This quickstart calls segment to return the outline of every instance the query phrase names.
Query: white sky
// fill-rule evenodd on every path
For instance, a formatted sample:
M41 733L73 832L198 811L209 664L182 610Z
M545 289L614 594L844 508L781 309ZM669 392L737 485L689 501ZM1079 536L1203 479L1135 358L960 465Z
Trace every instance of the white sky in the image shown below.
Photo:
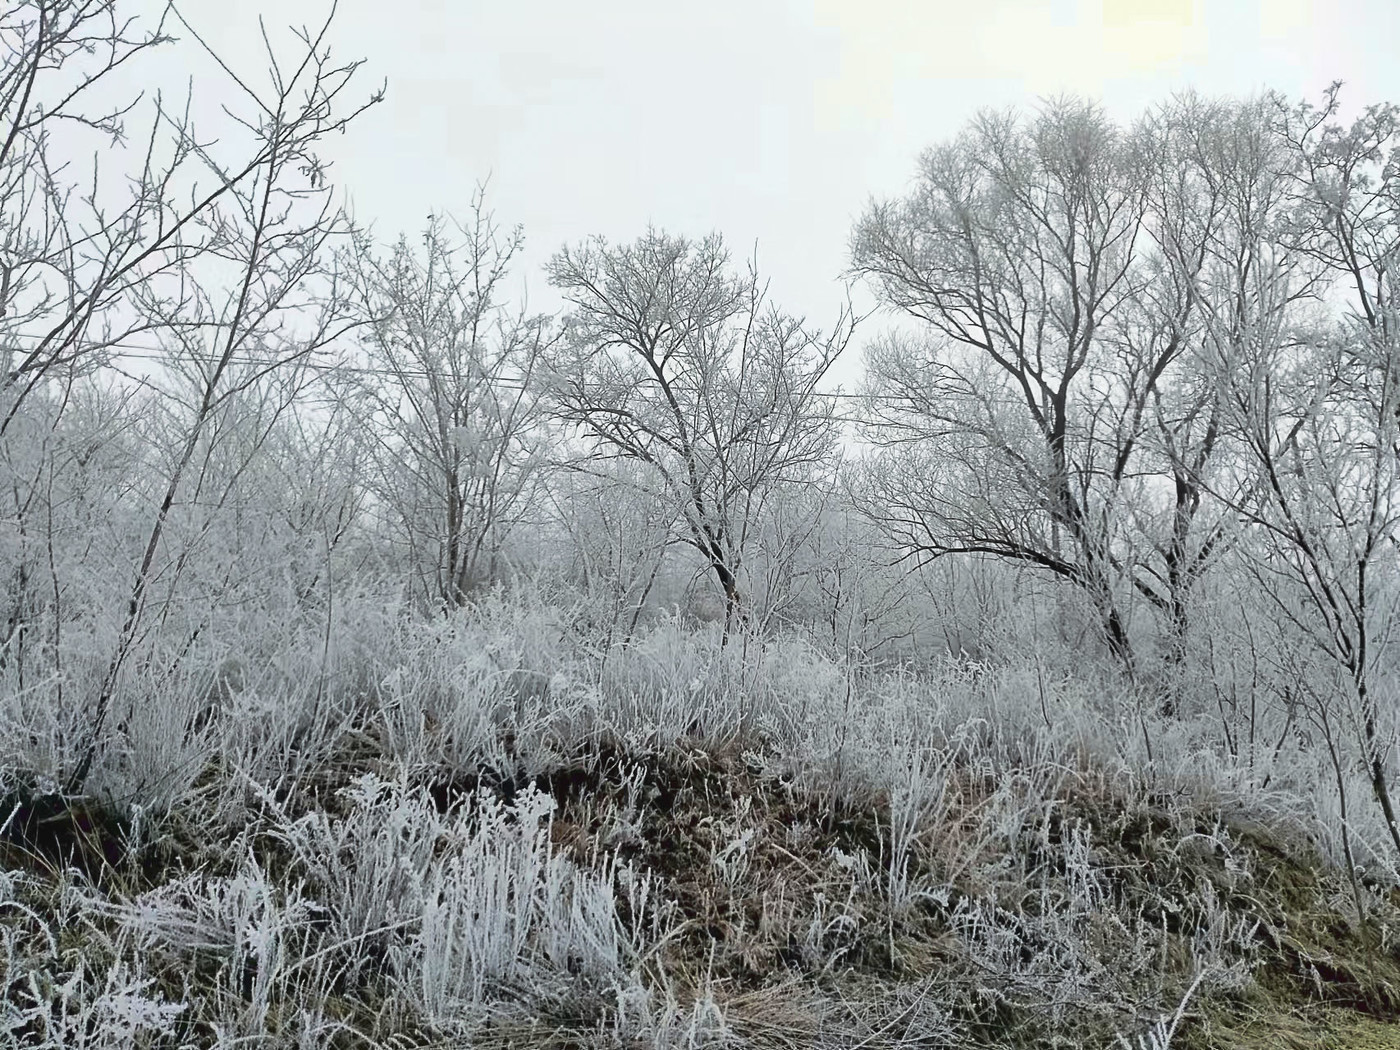
M1265 87L1315 99L1333 78L1348 81L1343 99L1352 106L1400 98L1400 1L1380 0L690 0L397 0L340 0L333 36L341 57L366 57L365 90L388 78L388 98L326 149L358 216L387 237L420 228L429 211L465 212L475 181L491 176L491 200L500 219L526 227L526 277L536 306L553 303L538 266L561 244L594 233L628 241L649 223L696 236L718 228L740 261L755 245L777 301L824 327L835 316L849 228L869 197L900 193L910 182L919 150L954 134L980 107L1035 104L1037 97L1064 91L1092 95L1125 120L1178 87L1241 96ZM324 0L185 0L181 7L199 30L241 68L257 68L255 14L261 9L271 29L321 20L329 6Z

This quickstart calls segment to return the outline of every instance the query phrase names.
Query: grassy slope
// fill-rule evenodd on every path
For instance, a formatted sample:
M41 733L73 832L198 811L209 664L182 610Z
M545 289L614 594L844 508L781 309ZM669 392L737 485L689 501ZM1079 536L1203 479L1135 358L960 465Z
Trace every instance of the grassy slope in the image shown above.
M1163 1045L1184 1046L1400 1046L1400 898L1389 884L1365 888L1363 930L1347 880L1311 843L1307 820L1195 775L1132 771L1087 744L1085 712L1063 733L980 682L842 677L807 652L723 653L702 640L670 636L665 660L643 645L624 655L535 650L519 636L506 673L448 680L443 670L471 665L488 639L467 630L398 656L411 683L342 709L338 722L313 713L268 766L265 715L236 695L208 726L202 762L169 809L145 811L90 802L61 807L15 775L7 798L0 903L6 1017L21 1045L445 1045L1060 1046ZM564 672L522 676L519 667L552 665ZM422 717L405 721L403 697L412 695ZM996 723L975 713L1000 702Z

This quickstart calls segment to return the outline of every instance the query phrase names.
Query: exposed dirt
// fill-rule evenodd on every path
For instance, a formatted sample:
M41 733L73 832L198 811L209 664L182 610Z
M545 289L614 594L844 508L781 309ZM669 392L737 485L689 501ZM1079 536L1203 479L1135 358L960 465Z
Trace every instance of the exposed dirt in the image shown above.
M120 812L93 799L67 797L57 793L38 793L22 787L0 797L0 865L52 874L74 867L93 883L102 884L117 870L127 866L130 850L130 824Z

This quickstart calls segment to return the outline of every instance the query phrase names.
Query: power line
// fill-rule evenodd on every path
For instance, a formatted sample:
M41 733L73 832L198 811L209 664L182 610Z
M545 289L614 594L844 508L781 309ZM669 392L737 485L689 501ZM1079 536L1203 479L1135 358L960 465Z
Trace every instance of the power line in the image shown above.
M261 358L244 355L230 355L227 359L228 364L275 367L282 363L316 369L324 376L338 373L399 379L403 377L429 379L446 374L424 369L398 369L349 364L342 361L318 362L310 360L313 354L323 354L331 351L304 351L288 353L284 363L275 358ZM181 359L203 364L215 364L224 359L223 355L198 356L184 351L175 352L152 346L118 341L94 346L91 352L117 360L143 360L169 363ZM908 399L893 395L870 394L846 391L820 392L817 396L833 399L901 403ZM483 381L515 390L526 390L526 384L510 378L489 378L483 376Z
M445 373L424 370L381 368L349 364L342 361L318 362L312 360L312 355L330 351L293 351L280 358L265 358L234 354L225 358L222 354L198 355L183 351L174 352L140 344L115 342L100 344L92 348L91 353L115 360L139 360L161 362L169 364L181 361L203 364L216 364L223 360L230 364L273 368L284 364L291 367L307 367L317 370L323 375L339 373L388 377L432 378ZM524 384L511 379L491 378L490 383L524 390Z

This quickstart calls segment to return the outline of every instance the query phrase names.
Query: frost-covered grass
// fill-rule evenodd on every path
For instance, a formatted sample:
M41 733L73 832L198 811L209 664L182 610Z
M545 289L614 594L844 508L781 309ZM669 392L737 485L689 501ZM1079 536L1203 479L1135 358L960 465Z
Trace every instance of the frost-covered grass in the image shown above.
M29 1047L558 1045L585 1046L1243 1046L1290 1011L1361 1007L1385 1019L1400 1013L1400 917L1381 827L1353 805L1352 844L1364 850L1363 883L1354 893L1342 872L1330 770L1294 742L1243 757L1219 748L1209 714L1163 720L1110 681L1046 672L1040 661L913 670L857 666L795 637L731 639L662 622L624 646L602 646L544 601L496 596L455 617L417 623L367 601L341 603L330 624L255 624L222 633L219 647L135 665L122 682L117 727L82 800L52 795L80 717L81 673L4 692L0 894L1 1038Z

